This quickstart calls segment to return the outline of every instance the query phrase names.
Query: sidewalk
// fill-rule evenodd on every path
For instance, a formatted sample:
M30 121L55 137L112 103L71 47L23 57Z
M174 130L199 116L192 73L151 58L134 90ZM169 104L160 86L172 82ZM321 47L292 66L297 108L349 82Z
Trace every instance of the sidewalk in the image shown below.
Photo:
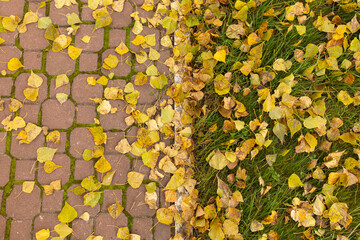
M159 60L152 63L148 60L142 64L136 63L135 56L129 52L119 57L114 49L123 41L131 51L137 52L141 49L130 42L136 37L131 31L133 20L130 15L136 9L142 17L151 16L151 11L147 12L140 8L143 3L139 1L125 2L123 11L111 13L112 22L109 26L93 31L95 22L85 0L76 5L65 6L57 10L54 1L47 2L45 7L41 7L41 1L10 0L9 2L0 1L0 16L5 17L13 15L23 19L26 12L37 12L39 17L49 17L60 33L71 37L71 45L83 50L75 61L69 57L67 49L57 52L52 52L52 45L44 36L47 29L39 29L36 22L26 25L27 31L18 35L18 31L10 32L0 32L0 37L6 41L0 45L0 71L6 70L6 75L0 75L0 95L4 108L0 113L0 122L11 114L11 120L16 116L23 118L26 124L31 123L42 128L41 133L29 143L19 143L18 135L24 128L8 131L0 124L0 239L21 240L36 239L35 234L42 229L50 229L51 238L59 235L53 230L55 225L59 224L58 216L66 202L76 209L78 216L70 225L73 230L70 240L86 240L90 235L103 236L103 240L118 239L116 235L119 227L129 227L130 233L140 235L143 240L165 240L171 237L173 228L156 222L155 209L150 209L145 200L146 187L143 183L137 190L127 184L127 175L131 170L145 174L144 183L150 183L150 168L144 165L140 158L130 153L122 154L114 149L120 140L126 138L131 145L135 141L138 129L135 124L127 125L124 119L131 116L125 112L129 105L125 100L109 100L114 113L102 114L97 111L98 103L90 99L105 99L104 91L106 87L117 87L122 90L128 82L133 82L137 72L144 72L149 65L155 64L160 72L168 75L167 67L162 62L171 55L169 49L162 49L160 42L162 31L144 26L143 35L154 35L157 42L155 48L161 55ZM111 184L102 186L100 201L93 207L83 205L83 195L76 195L72 190L79 185L83 179L93 175L100 183L106 174L95 170L94 165L98 157L86 162L83 158L84 149L93 150L95 146L94 139L88 128L101 126L107 137L103 155L111 165L111 171L115 171ZM147 83L141 86L134 85L134 89L140 92L136 108L143 112L148 108L159 102L159 93ZM43 163L37 161L37 149L41 147L57 149L52 162L61 166L50 173L45 172ZM33 102L24 97L24 90L28 88L28 79L31 75L31 70L43 79L43 83L39 86L38 95ZM68 26L66 14L77 13L81 21L76 35L68 35ZM170 174L164 174L165 178L157 180L157 207L165 206L165 199L160 187L165 186ZM104 61L110 54L118 56L120 62L114 69L108 70L102 67ZM102 76L108 77L111 71L115 76L105 85L98 84L92 85L88 84L89 76L98 79ZM108 207L117 202L125 208L117 219L113 219L108 211ZM9 71L7 64L11 58L18 58L24 67L14 71ZM56 77L62 74L68 75L69 83L56 88ZM47 195L44 190L44 186L57 184L60 179L61 189ZM47 140L45 135L55 131L61 133L58 144ZM23 181L35 181L34 189L29 193L22 192ZM11 106L11 98L21 102L23 106L14 112ZM88 221L78 218L86 212L90 215ZM57 100L66 95L58 93L65 93L69 97L62 103ZM90 36L90 43L83 42L85 36Z

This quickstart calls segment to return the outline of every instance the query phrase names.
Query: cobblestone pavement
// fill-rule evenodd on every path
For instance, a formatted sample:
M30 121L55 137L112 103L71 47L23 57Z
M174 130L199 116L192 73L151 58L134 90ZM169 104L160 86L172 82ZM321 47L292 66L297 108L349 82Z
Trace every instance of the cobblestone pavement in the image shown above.
M38 12L39 17L49 16L60 32L66 34L67 22L66 14L74 12L78 14L82 22L75 36L71 36L73 45L83 50L79 58L73 61L64 51L52 52L50 43L44 38L45 29L38 29L35 23L27 25L27 32L19 34L15 31L7 33L0 32L0 37L6 40L0 46L0 70L6 70L7 74L0 77L0 95L5 107L0 113L0 121L9 115L22 117L26 121L41 127L47 127L49 132L57 129L60 133L60 140L58 144L46 142L43 132L29 144L19 144L17 137L21 129L6 132L4 128L0 128L0 239L23 240L35 239L36 231L48 228L52 230L55 225L59 223L58 215L66 201L75 208L79 216L86 212L90 214L89 222L78 218L71 223L74 233L66 239L77 240L84 240L92 234L104 236L104 240L116 239L117 228L128 226L131 233L142 235L141 239L162 240L170 238L173 229L168 226L156 223L155 210L149 208L144 202L145 186L135 189L127 184L127 174L130 170L145 173L144 183L149 183L149 170L138 158L115 151L115 146L126 135L130 143L136 140L137 129L135 125L128 127L123 120L129 115L125 113L126 102L122 100L111 100L111 105L120 110L113 114L101 115L96 110L97 104L89 98L103 98L104 86L97 84L93 86L87 84L87 76L99 77L111 73L101 67L104 58L111 54L115 54L115 49L122 40L132 51L138 51L137 47L129 42L135 37L130 30L133 23L130 15L135 9L139 10L139 15L145 17L150 14L140 8L142 0L126 1L122 12L112 12L112 25L93 31L95 22L86 1L77 1L77 5L56 9L53 1L47 2L45 7L40 8L40 1L34 0L0 1L0 16L15 15L22 19L27 11ZM98 120L108 136L104 155L116 172L111 185L100 188L102 193L100 201L95 207L83 206L83 197L74 194L71 190L80 184L81 180L90 175L95 175L100 182L102 175L94 170L94 160L86 161L81 157L84 149L92 149L94 145L93 137L87 128L95 126L94 118ZM133 54L128 53L122 56L123 61L113 70L115 76L107 85L123 88L127 82L133 81L136 73L145 70L148 63L138 64ZM49 174L44 171L43 164L37 161L37 149L44 146L58 149L52 161L62 167ZM23 90L27 87L27 81L31 70L45 80L39 89L39 95L35 102L29 101L24 97ZM140 92L137 109L149 108L157 99L159 94L148 84L134 87ZM125 209L115 221L109 214L107 208L117 200ZM60 179L62 188L50 195L45 195L43 186ZM19 58L24 67L12 72L7 69L7 62L14 57ZM70 78L70 83L55 89L55 77L64 73ZM11 97L23 102L23 107L14 113L8 109ZM21 192L23 181L35 181L34 190L30 193ZM144 34L155 34L157 42L163 33L152 28L144 27ZM70 98L61 105L56 98L56 93L66 93ZM158 187L158 207L165 206L164 196ZM159 71L168 74L167 69L161 60L155 63ZM157 43L156 48L164 59L170 55L169 50L162 50ZM91 41L87 44L80 40L86 35L91 36ZM159 182L159 186L165 186L168 176ZM53 230L50 236L57 236ZM132 63L126 65L125 59Z

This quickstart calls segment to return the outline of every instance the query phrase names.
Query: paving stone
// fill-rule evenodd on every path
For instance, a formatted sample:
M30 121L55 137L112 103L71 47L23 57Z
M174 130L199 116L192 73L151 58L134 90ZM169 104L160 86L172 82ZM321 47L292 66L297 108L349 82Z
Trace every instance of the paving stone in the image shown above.
M117 231L118 231L116 227L127 227L128 221L128 220L124 214L125 213L121 213L119 217L117 219L113 219L110 215L109 213L101 213L95 218L94 229L95 235L99 235L104 237L104 239L109 240L115 240L119 238L116 238Z
M50 98L56 98L56 94L59 93L64 93L68 95L70 94L70 90L71 86L70 83L62 86L55 89L56 85L56 78L52 78L51 81L49 95ZM66 100L69 101L69 100L70 99Z
M0 96L9 96L11 95L11 91L13 83L13 80L10 78L1 78L0 81Z
M115 80L109 80L107 86L108 87L120 87L118 88L124 89L125 85L126 85L126 81L125 80L117 79Z
M28 12L32 11L33 12L37 12L37 14L39 18L41 17L45 17L46 15L46 7L40 8L39 9L40 5L40 1L38 2L33 2L29 1L28 10ZM38 23L34 24L34 25L38 25L36 24Z
M83 103L85 103L95 105L96 103L88 98L102 98L103 94L103 86L99 84L97 84L93 86L88 84L87 81L87 77L94 77L99 78L99 76L97 75L84 74L80 74L74 78L71 89L72 97L78 104Z
M74 13L79 14L78 10L78 6L77 4L75 5L73 4L70 6L69 7L65 6L59 9L58 10L55 6L55 2L53 0L50 4L50 11L49 16L52 20L53 24L57 24L61 26L68 26L66 14L69 14Z
M162 74L169 75L170 73L169 67L164 64L164 63L171 55L170 50L161 50L163 51L159 51L160 55L160 57L158 61L156 61L156 64L159 74Z
M126 183L127 181L127 172L129 171L130 167L130 161L125 155L117 154L115 155L105 155L106 160L110 163L112 167L111 170L112 171L116 170L112 181L112 185L122 185ZM101 181L102 176L101 172L97 174L98 178L98 181Z
M160 223L157 222L157 219L155 219L154 222L155 222L154 233L154 239L157 240L167 240L171 238L171 231L170 227L164 224Z
M40 70L42 65L42 52L25 51L23 52L24 62L24 69L35 69Z
M141 6L144 2L144 0L131 0L131 2L138 6Z
M27 88L33 88L28 85L28 79L30 75L30 73L22 73L16 78L15 83L15 98L20 101L26 103L40 103L46 99L47 95L47 81L46 77L42 74L36 74L39 76L43 79L43 83L42 84L39 88L38 98L34 102L29 100L25 98L23 91Z
M32 221L33 220L14 220L11 222L10 239L13 240L27 240L31 239Z
M85 24L81 25L76 34L75 39L75 46L79 48L83 49L83 51L96 52L102 49L103 48L104 40L104 30L103 28L97 29L97 30L93 32L94 26L96 25L83 25ZM90 42L86 43L81 40L86 35L91 37Z
M146 83L146 84L138 86L134 84L135 91L136 90L140 92L140 93L138 101L138 104L146 104L147 106L147 108L152 106L152 104L156 102L159 97L159 90L152 88L149 83ZM136 77L132 77L132 80L136 79L134 78Z
M95 20L92 15L93 10L89 8L87 4L85 4L82 6L81 13L81 20L84 21L88 21L95 22Z
M65 153L66 141L67 141L66 132L60 132L60 140L58 144L57 144L53 142L49 142L47 143L47 147L53 148L57 148L57 152L55 153ZM50 130L49 132L51 132Z
M119 13L119 12L114 11L112 15L111 14L112 19L112 23L110 25L111 28L120 28L129 26L132 21L132 19L130 16L133 11L133 7L132 6L129 2L125 2L124 6L123 11Z
M80 55L79 60L79 71L82 72L93 71L97 71L98 67L98 54L96 53L92 53L84 52Z
M141 185L138 189L134 189L131 187L127 188L127 194L126 192L127 202L126 209L130 214L130 215L134 217L147 216L151 217L152 216L156 213L156 210L152 209L150 209L148 205L145 202L145 195L146 189L144 185Z
M4 154L6 151L6 141L7 133L5 132L0 132L0 154Z
M0 215L0 239L4 239L4 238L6 231L6 220L4 216Z
M68 56L67 51L66 52L56 52L56 53L51 50L50 49L47 53L46 64L46 70L48 74L52 75L56 75L65 74L69 75L73 73L75 69L75 60L73 60Z
M92 105L78 105L77 107L77 111L76 120L78 124L93 124L94 122L94 118L96 118L96 107Z
M43 193L42 204L42 212L60 212L62 208L63 194L63 190L59 190L59 191L54 190L53 194L49 195L47 195Z
M127 61L129 62L131 61L131 57L130 53L127 53L121 56L121 57L116 53L114 49L108 49L102 53L102 63L106 57L107 58L110 54L118 57L119 61L118 65L114 68L109 70L104 69L102 66L101 71L104 75L107 75L111 73L112 71L115 75L116 76L126 76L130 73L131 69L131 66L126 63Z
M12 0L12 1L6 2L2 2L1 5L0 12L0 16L8 16L13 15L17 16L22 19L23 17L23 12L25 0Z
M157 29L152 28L144 26L143 29L143 30L140 34L140 35L145 36L155 34L156 44L153 48L157 50L159 49L160 45L160 31ZM139 53L140 50L144 50L141 46L137 46L132 43L131 42L132 41L134 40L136 36L134 33L130 32L130 47L131 50L137 53ZM148 49L147 50L148 52Z
M71 186L68 191L68 197L67 201L70 205L74 207L78 213L78 216L80 216L85 212L87 212L91 215L89 216L94 216L98 214L100 211L100 205L98 204L94 207L93 208L90 206L83 206L84 203L83 196L79 196L73 193L71 190L77 186L79 186L79 184L75 184Z
M144 63L139 63L136 61L135 60L135 64L134 68L135 72L146 72L147 67L152 65L153 64L154 64L152 60L151 62L148 58ZM148 55L149 50L144 50Z
M137 136L138 128L135 126L133 126L127 131L125 136L129 143L131 144L137 140Z
M43 103L42 108L42 124L45 126L49 127L49 129L66 129L72 126L72 125L74 118L75 112L75 108L74 104L70 101L66 101L65 103L61 104L56 100L54 99L48 99Z
M0 204L2 204L2 202L3 190L0 190Z
M12 135L11 146L10 152L12 156L17 158L20 159L35 159L37 158L37 154L36 152L37 148L42 147L44 142L45 142L45 138L43 134L39 134L31 143L27 144L25 143L19 144L19 140L15 138L20 131L21 130L16 130L18 131L13 131Z
M115 149L115 148L120 140L124 138L124 132L107 132L107 143L105 145L105 154L111 153L113 154L118 153Z
M40 110L40 104L24 104L22 108L20 110L20 117L22 117L25 121L26 123L30 122L36 124L38 123L38 119Z
M11 159L8 155L2 154L0 154L0 185L1 187L5 186L8 182L9 180L9 176L11 163Z
M22 185L14 185L13 189L10 194L6 201L6 212L8 217L15 218L32 218L40 213L40 208L41 202L40 195L40 191L39 187L35 185L33 191L30 193L26 193L22 192Z
M0 33L0 37L4 39L5 41L6 42L2 43L2 47L4 46L8 46L15 45L15 39L17 38L18 34L18 32L17 31L11 32L7 31L9 32L2 32Z
M118 109L116 113L112 113L106 114L104 115L100 114L100 123L104 130L118 129L124 130L128 127L127 126L125 122L124 119L130 115L126 114L124 110L126 105L124 101L116 100L110 100L110 103L112 107L116 107Z
M153 220L150 218L134 218L133 220L133 224L131 232L132 233L140 235L142 240L152 240L153 238L152 230Z
M108 207L117 202L118 203L121 205L122 205L122 197L123 195L122 190L116 189L113 189L109 190L104 190L103 195L103 202L101 207L101 211L103 212L107 212L108 214Z
M37 178L40 184L44 185L48 185L49 184L53 181L58 180L60 179L62 185L66 184L69 180L71 172L70 170L70 166L71 162L69 157L65 154L55 154L53 160L54 163L58 165L63 166L58 168L51 173L47 173L44 171L43 164L40 164L38 171L38 175Z
M7 64L11 58L20 58L22 53L20 51L17 47L13 46L5 46L1 47L2 54L0 54L0 69L4 69L9 74L13 73L16 71L11 71L7 68Z
M75 219L72 223L73 234L71 236L71 240L78 240L85 239L90 236L93 231L93 219L89 219L87 222L81 219Z
M91 175L94 175L94 165L93 161L77 160L75 162L74 179L77 180L82 180L87 177Z
M2 126L1 121L10 115L11 115L11 119L13 119L14 115L14 113L10 112L9 107L10 101L11 103L10 98L3 98L0 100L4 101L4 110L2 111L0 111L0 121L1 119L0 124L1 124L0 126L3 127L3 124Z
M37 232L43 229L48 229L52 232L50 232L50 236L53 237L57 236L57 233L54 231L52 231L55 225L59 224L60 223L57 216L58 216L58 213L42 213L36 217L34 221L34 224L33 239L37 239L35 237L36 232Z
M26 32L19 35L20 43L21 47L25 50L41 50L46 48L49 44L50 43L46 40L44 36L46 30L37 28L37 24L29 24L25 27L27 27L27 31Z
M35 166L36 161L34 160L17 160L16 163L15 176L15 180L35 180L35 178L36 164Z
M70 154L74 157L80 159L82 159L82 154L85 149L90 149L92 150L95 145L93 138L93 137L88 129L84 127L77 127L72 130L70 134Z
M125 45L126 41L126 30L118 29L110 29L109 34L109 47L112 48L116 48L121 42L122 41Z

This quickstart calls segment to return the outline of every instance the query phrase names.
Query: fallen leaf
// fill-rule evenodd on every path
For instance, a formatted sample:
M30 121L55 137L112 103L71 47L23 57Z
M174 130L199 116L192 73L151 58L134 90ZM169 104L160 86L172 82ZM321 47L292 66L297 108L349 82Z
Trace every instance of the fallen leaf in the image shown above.
M22 191L26 193L31 193L33 191L35 184L35 182L33 181L24 181L22 185Z
M135 189L140 187L140 185L141 185L145 175L141 173L133 171L132 172L128 172L127 176L127 180L131 187Z
M73 221L78 215L76 210L65 201L65 204L58 216L58 220L63 223L69 223Z

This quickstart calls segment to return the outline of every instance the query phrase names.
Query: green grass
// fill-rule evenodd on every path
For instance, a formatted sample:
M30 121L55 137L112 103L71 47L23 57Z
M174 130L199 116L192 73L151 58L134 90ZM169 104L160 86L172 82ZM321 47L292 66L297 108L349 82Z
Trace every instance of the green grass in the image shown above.
M198 182L200 204L204 207L211 203L215 203L217 187L217 176L226 182L227 175L235 172L240 167L247 170L246 187L242 189L233 184L229 184L232 191L239 190L244 198L244 202L239 204L238 208L242 211L241 221L239 225L239 231L245 239L257 239L271 230L277 231L281 239L301 239L306 228L297 226L286 211L293 198L297 197L304 201L314 202L316 195L320 193L324 183L312 178L306 179L313 170L307 170L307 166L313 159L318 159L318 167L329 153L317 149L311 153L296 153L295 148L298 144L297 139L301 134L312 133L316 131L303 128L292 138L285 136L285 141L282 145L272 132L274 121L262 112L262 105L257 102L258 95L256 89L251 90L249 95L243 96L242 92L229 94L245 105L249 115L239 119L246 123L245 128L239 131L231 131L226 133L221 130L225 119L219 113L222 97L215 94L212 80L207 85L204 91L206 95L199 105L206 105L209 112L205 115L198 116L195 120L194 149L194 161L195 177ZM320 84L326 86L321 97L326 99L326 110L325 117L329 122L335 117L341 118L345 124L340 128L341 133L348 132L356 122L360 122L359 108L352 105L346 107L335 97L340 90L348 91L352 97L360 88L358 80L351 85L336 80L336 76L327 70L325 75L316 77L313 82L300 76L302 72L317 60L306 60L301 63L296 62L293 57L294 49L300 49L304 51L307 44L312 43L318 45L326 41L326 34L318 31L312 24L317 18L310 18L306 19L307 32L300 37L294 29L286 33L288 26L283 26L278 22L285 21L284 8L296 2L290 1L270 0L249 11L248 20L251 29L256 31L264 20L268 21L268 28L275 29L272 37L269 41L264 43L262 62L260 67L271 66L274 61L279 58L292 61L293 64L289 72L279 74L265 86L273 90L278 86L281 79L293 73L298 84L292 90L291 96L312 96ZM235 150L239 143L254 136L248 125L250 121L260 117L269 124L268 138L274 141L268 148L262 149L257 156L251 159L249 155L232 170L226 168L220 171L211 168L205 159L214 149L227 150ZM340 202L344 202L348 204L353 221L348 228L338 231L325 228L322 236L315 235L315 239L335 239L339 233L351 239L357 239L360 225L359 188L356 184L346 188L341 186L337 187L335 194ZM234 46L234 39L227 38L225 34L228 25L236 22L231 16L235 2L229 0L223 26L218 28L216 32L220 36L214 40L217 45L228 46L229 52L225 63L217 64L214 70L216 74L229 72L232 65L236 62L246 61L248 54L244 53L238 48ZM337 5L330 5L322 1L315 1L309 5L317 16L321 12L323 16L333 11L343 19L343 23L349 22L355 13L346 13ZM272 210L278 211L279 221L275 226L266 225L264 230L254 234L250 230L250 223L254 220L260 221L270 214ZM287 179L292 173L296 173L302 181L310 184L317 189L313 192L303 196L304 188L289 189ZM238 83L242 89L251 87L250 78L233 71L232 84ZM337 141L333 143L330 152L347 150L348 155L358 159L352 152L353 147L349 144ZM271 168L267 163L265 159L266 154L277 154L277 160ZM270 8L281 11L280 15L271 18L262 16ZM260 175L263 179L266 186L271 186L270 191L261 197ZM339 59L339 65L344 58L351 60L353 55L346 51ZM211 134L208 130L213 124L217 124L217 130ZM325 175L338 170L341 168L329 169L324 168ZM357 78L360 74L352 67L349 71ZM206 232L195 235L209 240ZM319 144L326 139L326 135L318 138ZM285 156L280 155L284 150L290 150ZM234 144L226 144L230 139L235 140ZM289 222L285 225L285 216L290 218ZM300 44L294 47L300 40Z

